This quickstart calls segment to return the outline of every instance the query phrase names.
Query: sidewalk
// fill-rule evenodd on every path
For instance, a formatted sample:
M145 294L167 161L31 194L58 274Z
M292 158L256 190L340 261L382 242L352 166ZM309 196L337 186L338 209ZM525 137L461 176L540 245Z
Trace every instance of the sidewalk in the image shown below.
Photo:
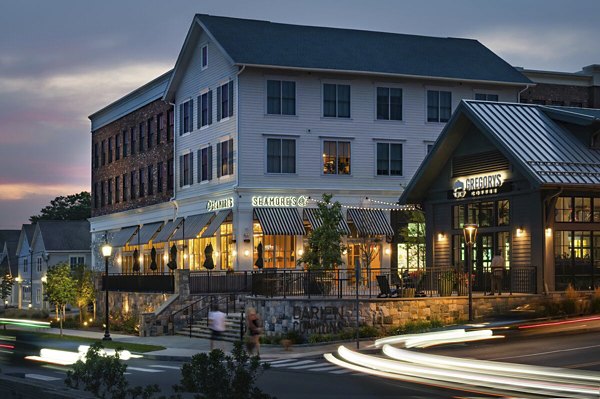
M167 349L143 353L143 358L167 361L187 361L194 355L198 353L206 353L210 351L210 339L192 338L180 335L166 336L143 337L111 333L112 341L119 342L162 346ZM335 343L308 345L301 345L293 346L287 351L280 345L261 345L261 359L265 360L276 359L310 357L316 356L335 351L342 343ZM102 339L104 331L90 330L63 329L63 335ZM222 349L226 352L230 352L233 347L233 342L215 342L215 348ZM36 330L44 333L59 335L61 331L57 328ZM370 341L361 341L360 348L366 348L374 343ZM355 348L355 341L344 343Z

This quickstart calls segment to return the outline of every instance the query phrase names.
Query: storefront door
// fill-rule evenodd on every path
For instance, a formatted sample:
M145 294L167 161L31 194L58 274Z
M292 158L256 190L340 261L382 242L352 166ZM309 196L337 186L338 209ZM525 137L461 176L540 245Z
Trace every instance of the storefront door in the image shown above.
M473 287L475 291L487 291L490 287L490 281L491 259L492 261L494 250L494 237L492 233L478 234L476 245L475 244L473 251L473 270L475 274L474 283Z

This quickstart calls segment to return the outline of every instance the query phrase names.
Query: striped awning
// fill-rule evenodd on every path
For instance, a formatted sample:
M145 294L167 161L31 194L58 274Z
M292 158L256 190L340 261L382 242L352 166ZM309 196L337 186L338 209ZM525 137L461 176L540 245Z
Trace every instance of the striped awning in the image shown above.
M110 245L113 247L122 247L126 245L137 231L139 226L133 226L125 227L118 231L114 233L112 238L110 241Z
M154 223L144 224L139 231L136 237L132 241L133 245L134 244L146 245L152 239L163 224L163 222L158 222Z
M318 214L318 209L314 208L304 208L304 216L309 222L312 226L313 229L317 229L322 225L322 221ZM350 229L345 219L341 215L340 221L338 227L339 231L346 235L350 235Z
M209 222L214 215L213 211L208 213L194 215L186 217L184 221L180 227L175 233L170 240L195 239L202 230Z
M202 238L211 237L214 235L221 225L227 218L231 213L231 209L219 211L215 217L205 231L201 235Z
M184 218L180 217L175 220L168 221L156 236L152 242L155 243L167 242L175 230L180 225Z
M352 209L348 209L348 218L353 221L357 229L359 235L363 236L366 235L382 235L393 236L395 232L386 218L384 212L380 210Z
M305 235L306 233L302 219L297 209L295 208L275 208L277 207L261 208L258 207L253 209L262 229L264 235Z

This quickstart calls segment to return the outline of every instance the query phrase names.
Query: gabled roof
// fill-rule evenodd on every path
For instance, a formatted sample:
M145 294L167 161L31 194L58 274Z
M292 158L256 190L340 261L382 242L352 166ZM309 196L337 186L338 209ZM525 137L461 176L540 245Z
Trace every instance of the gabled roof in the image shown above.
M21 231L19 230L0 230L0 253L5 253L6 256L2 258L2 263L0 266L0 272L12 271L11 273L17 272L18 268L16 251L18 244Z
M87 220L75 221L64 220L56 221L41 220L37 222L37 226L34 237L34 241L42 240L45 251L91 251L91 240L90 225Z
M21 248L25 243L25 241L30 248L31 244L31 243L33 239L33 236L36 226L35 224L23 224L21 230L18 241L18 244L16 250L17 254L21 252Z
M459 143L469 123L474 124L482 134L492 142L511 163L517 165L534 186L571 186L600 185L600 151L589 147L569 130L569 126L588 126L591 131L600 129L600 120L590 116L590 110L575 112L572 108L568 110L568 121L565 121L565 113L557 113L556 108L536 105L463 100L440 135L433 148L407 186L400 199L401 203L410 203L419 202L426 194L427 189L439 173Z
M196 14L179 56L165 96L166 100L172 100L175 88L181 79L181 70L193 55L192 50L200 30L204 30L222 51L232 64L236 65L375 74L410 77L493 82L517 85L532 84L530 80L475 39L443 38L348 29L295 25L263 21Z

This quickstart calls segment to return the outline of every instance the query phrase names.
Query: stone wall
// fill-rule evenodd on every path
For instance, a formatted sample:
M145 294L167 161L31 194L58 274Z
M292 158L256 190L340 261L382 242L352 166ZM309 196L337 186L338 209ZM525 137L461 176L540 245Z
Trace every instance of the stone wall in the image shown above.
M254 307L263 319L265 335L277 335L296 330L305 337L315 334L338 333L346 327L356 326L356 302L350 299L274 299L247 297L246 307ZM364 325L389 328L398 327L410 321L426 320L424 321L438 320L445 324L459 323L468 319L468 297L447 297L443 298L404 298L363 300L359 302L359 324ZM510 296L480 297L473 299L473 313L476 321L495 315L506 313L520 306L530 305L535 306L547 297L539 295L514 294Z

